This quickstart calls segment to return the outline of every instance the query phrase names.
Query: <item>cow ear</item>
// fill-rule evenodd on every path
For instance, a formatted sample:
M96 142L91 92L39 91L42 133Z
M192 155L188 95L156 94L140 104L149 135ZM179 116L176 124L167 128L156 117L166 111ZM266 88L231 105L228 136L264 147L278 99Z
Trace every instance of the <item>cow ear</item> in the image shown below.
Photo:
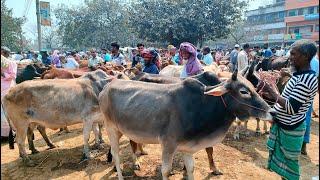
M204 92L204 94L208 95L217 96L221 96L228 92L228 90L223 86L225 85L221 84L208 91Z

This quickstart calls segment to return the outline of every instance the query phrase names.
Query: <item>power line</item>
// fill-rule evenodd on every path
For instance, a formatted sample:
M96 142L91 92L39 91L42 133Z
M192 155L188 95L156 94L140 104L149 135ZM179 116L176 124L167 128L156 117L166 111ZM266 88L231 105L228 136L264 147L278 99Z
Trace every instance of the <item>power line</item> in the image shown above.
M27 10L25 15L27 15L29 11L31 6L32 0L27 1L29 2L28 5Z
M24 17L28 14L31 4L32 0L25 0L25 5L23 13L23 17Z
M26 11L28 0L25 0L24 9L23 14L22 12L22 16L24 16Z

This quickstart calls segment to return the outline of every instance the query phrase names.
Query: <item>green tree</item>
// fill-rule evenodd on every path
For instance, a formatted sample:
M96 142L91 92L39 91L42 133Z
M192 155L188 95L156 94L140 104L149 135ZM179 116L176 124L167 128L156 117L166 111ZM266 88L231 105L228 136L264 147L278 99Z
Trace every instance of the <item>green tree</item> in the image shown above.
M214 0L205 0L201 1L185 0L139 0L130 6L130 21L132 25L138 33L140 38L147 40L172 43L172 44L177 45L184 41L188 41L194 44L198 44L201 46L204 40L213 40L217 38L225 37L230 33L231 25L240 20L244 9L247 5L246 1L230 0L226 1Z
M55 9L55 15L58 20L59 32L62 36L62 43L66 46L71 48L82 49L90 47L105 47L109 46L112 41L116 41L123 45L129 45L133 43L129 40L135 35L131 31L128 20L128 12L126 6L122 5L118 1L110 0L86 0L84 6L80 7L74 7L68 8L62 5Z
M13 51L18 51L23 49L23 35L21 26L22 26L24 22L24 18L16 18L12 16L12 10L7 7L6 8L5 0L2 0L1 3L1 46L6 46L12 50Z

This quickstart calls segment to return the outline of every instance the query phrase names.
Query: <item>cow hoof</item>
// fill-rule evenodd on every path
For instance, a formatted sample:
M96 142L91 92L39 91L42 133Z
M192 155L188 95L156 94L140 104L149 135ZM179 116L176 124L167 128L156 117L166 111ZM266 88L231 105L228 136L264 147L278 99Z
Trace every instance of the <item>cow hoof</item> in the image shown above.
M214 176L223 175L223 173L221 171L217 170L213 171L212 173Z
M49 148L47 149L53 149L57 147L54 145L49 145Z
M265 134L269 134L269 131L265 131Z
M90 159L90 157L85 154L83 154L81 159L81 163L82 162L86 161Z
M39 153L39 151L35 149L33 150L32 150L31 154L35 154Z
M144 151L140 152L135 153L137 154L137 156L149 155L148 154L148 153Z
M28 167L32 167L36 166L36 163L29 158L27 157L25 158L23 158L23 164Z
M260 131L256 131L255 134L257 136L261 136L261 132Z
M99 143L95 143L92 147L92 149L101 149L101 147Z
M10 145L12 144L9 144L9 149L14 149L14 144Z
M233 135L234 140L239 140L240 139L240 135L238 134L234 134L236 135Z
M105 144L105 141L102 139L100 139L99 142L101 144Z
M111 152L108 152L107 157L107 163L111 163L112 161L112 156Z
M117 170L115 166L113 166L113 170L112 168L113 172L117 172Z
M134 163L133 169L136 170L140 170L140 166L137 162L135 165Z

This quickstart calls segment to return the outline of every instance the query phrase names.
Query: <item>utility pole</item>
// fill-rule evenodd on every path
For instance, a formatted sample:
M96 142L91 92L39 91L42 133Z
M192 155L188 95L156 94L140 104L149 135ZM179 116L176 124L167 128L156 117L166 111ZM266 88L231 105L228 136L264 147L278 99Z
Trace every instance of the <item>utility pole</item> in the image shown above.
M38 38L38 43L39 53L41 50L42 45L41 41L42 37L41 39L41 31L40 16L40 7L39 7L40 5L39 0L36 0L36 8L37 22Z
M23 45L24 47L23 42L23 38L22 31L19 32L20 38L21 52L25 51L24 50L24 48Z

